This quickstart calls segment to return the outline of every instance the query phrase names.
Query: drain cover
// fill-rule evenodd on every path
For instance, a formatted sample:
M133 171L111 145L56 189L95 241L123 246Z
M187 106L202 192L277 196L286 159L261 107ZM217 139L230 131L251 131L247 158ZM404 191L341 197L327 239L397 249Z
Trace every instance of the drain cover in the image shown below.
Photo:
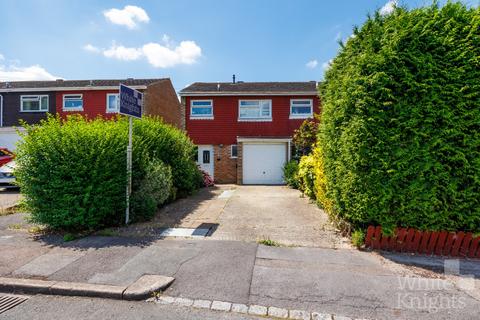
M0 295L0 314L22 303L28 299L29 298L25 296L7 295Z

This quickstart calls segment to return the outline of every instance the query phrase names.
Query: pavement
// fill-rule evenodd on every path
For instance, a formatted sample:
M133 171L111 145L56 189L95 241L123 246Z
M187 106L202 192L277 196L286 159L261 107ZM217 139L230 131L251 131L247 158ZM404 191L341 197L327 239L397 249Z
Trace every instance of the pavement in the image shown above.
M118 230L122 235L147 235L154 236L158 234L160 229L172 227L191 228L211 228L210 239L255 242L262 240L271 240L287 246L301 246L331 248L350 248L350 240L341 236L330 222L326 213L320 209L307 198L302 196L301 192L284 186L254 186L218 185L212 188L201 189L197 194L170 204L160 210L152 222L132 225L131 227Z
M1 189L0 187L0 215L9 209L17 205L21 198L21 195L18 189Z

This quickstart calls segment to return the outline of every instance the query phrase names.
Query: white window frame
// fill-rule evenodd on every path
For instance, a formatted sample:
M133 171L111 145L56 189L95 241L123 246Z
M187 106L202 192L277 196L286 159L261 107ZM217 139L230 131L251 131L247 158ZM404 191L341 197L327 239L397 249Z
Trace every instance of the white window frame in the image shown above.
M238 101L238 121L241 122L267 122L272 121L273 116L272 113L272 100L270 99L242 99ZM241 115L241 103L245 101L254 101L263 102L268 101L269 103L269 112L270 116L268 117L261 117L263 116L252 118L242 118Z
M190 100L190 119L195 120L209 120L214 119L214 109L213 100L209 99L211 100ZM192 114L193 104L195 102L210 102L211 108L211 114L209 115L194 115ZM201 106L197 106L195 107L199 107Z
M83 105L84 107L83 94L63 94L63 99L62 110L65 111L82 111L84 110ZM78 108L80 107L70 108L66 108L65 105L66 97L68 100L68 97L73 97L71 96L76 96L74 97L80 96L80 97L82 101L82 107Z
M289 118L292 119L303 119L312 118L313 116L313 99L290 99L290 114ZM292 113L293 109L293 102L295 102L296 101L309 101L310 103L310 113L308 114L294 114Z
M21 95L20 98L20 111L23 112L27 113L44 112L48 112L49 110L49 95ZM28 98L29 97L35 97L39 99L40 105L39 105L41 109L41 99L44 97L48 98L47 99L47 104L46 109L32 110L24 110L23 104L24 98Z
M106 113L118 113L119 111L119 106L120 108L119 101L119 94L117 93L107 93L106 96ZM117 98L117 108L114 110L109 109L109 97L112 96L116 96Z
M234 159L238 158L238 145L236 144L232 145L230 147L230 158ZM233 147L236 146L237 148L237 155L235 156L233 156Z

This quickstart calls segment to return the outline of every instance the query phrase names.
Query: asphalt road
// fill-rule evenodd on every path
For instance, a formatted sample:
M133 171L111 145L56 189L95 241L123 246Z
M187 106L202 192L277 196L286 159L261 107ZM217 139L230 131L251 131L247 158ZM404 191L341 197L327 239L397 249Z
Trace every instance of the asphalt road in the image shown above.
M169 305L164 305L148 302L132 302L115 300L91 298L50 296L37 295L32 297L25 302L1 314L0 319L36 320L67 319L71 320L82 319L103 320L107 319L124 320L147 319L180 320L199 319L203 320L218 319L248 320L257 319L266 319L246 315L199 309Z

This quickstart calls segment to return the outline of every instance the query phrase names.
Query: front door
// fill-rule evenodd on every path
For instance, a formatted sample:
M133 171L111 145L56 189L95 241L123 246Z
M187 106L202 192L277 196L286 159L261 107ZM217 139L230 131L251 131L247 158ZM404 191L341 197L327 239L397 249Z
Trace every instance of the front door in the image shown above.
M200 145L202 146L198 146L198 164L202 170L206 172L213 178L214 178L214 161L213 146L211 145Z

